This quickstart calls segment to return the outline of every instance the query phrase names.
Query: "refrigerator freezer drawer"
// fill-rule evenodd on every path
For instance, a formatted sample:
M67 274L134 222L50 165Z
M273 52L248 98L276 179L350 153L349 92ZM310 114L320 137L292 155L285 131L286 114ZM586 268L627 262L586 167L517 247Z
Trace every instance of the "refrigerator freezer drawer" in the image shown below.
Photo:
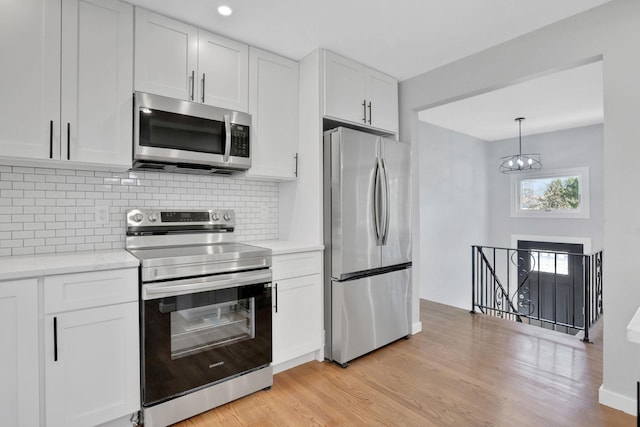
M379 275L341 282L332 280L332 334L331 359L342 364L410 334L410 293L411 269L407 268Z

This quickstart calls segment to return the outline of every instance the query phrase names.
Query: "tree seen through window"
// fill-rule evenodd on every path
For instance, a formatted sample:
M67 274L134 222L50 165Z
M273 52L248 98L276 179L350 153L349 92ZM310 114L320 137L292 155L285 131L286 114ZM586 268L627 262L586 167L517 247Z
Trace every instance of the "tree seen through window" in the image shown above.
M578 209L580 204L579 179L577 176L568 176L564 177L560 177L533 179L522 180L520 183L521 197L520 209L525 210L558 211L574 210Z

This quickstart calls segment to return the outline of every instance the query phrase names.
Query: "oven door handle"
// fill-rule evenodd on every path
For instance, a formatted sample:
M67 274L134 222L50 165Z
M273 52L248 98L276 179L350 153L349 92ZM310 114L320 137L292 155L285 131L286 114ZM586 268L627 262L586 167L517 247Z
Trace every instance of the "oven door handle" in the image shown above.
M188 279L166 282L144 284L142 288L142 299L147 300L217 290L263 283L270 283L272 277L271 270L262 270L260 271L255 271L225 274L213 277L209 277L198 279Z

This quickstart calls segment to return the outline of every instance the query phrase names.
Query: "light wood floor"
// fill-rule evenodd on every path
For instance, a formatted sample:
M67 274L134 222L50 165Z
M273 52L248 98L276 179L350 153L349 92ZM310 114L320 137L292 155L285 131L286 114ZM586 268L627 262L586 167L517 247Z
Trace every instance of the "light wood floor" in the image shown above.
M602 382L602 339L593 344L584 344L577 338L531 326L480 315L471 315L466 311L422 300L421 309L422 332L353 361L346 370L333 363L311 362L276 375L271 391L261 391L177 424L181 427L228 426L361 426L365 425L406 426L513 426L519 427L576 426L635 427L634 417L598 404L598 389Z

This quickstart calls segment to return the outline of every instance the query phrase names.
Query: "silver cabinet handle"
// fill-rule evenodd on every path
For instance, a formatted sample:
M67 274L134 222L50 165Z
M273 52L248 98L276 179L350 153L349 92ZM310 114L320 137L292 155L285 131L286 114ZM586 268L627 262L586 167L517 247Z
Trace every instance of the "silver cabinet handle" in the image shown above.
M205 103L205 75L203 72L202 79L202 91L201 102L204 103Z
M368 124L372 124L372 104L370 101L368 104L369 114Z
M297 152L294 157L295 159L295 165L294 176L297 177L298 177L298 165L299 155Z
M363 108L363 122L365 123L367 122L366 113L366 99L364 99L362 104Z
M191 77L190 76L191 84L191 89L190 100L193 101L194 99L195 94L194 93L195 87L194 89L195 75L195 70L192 70Z

